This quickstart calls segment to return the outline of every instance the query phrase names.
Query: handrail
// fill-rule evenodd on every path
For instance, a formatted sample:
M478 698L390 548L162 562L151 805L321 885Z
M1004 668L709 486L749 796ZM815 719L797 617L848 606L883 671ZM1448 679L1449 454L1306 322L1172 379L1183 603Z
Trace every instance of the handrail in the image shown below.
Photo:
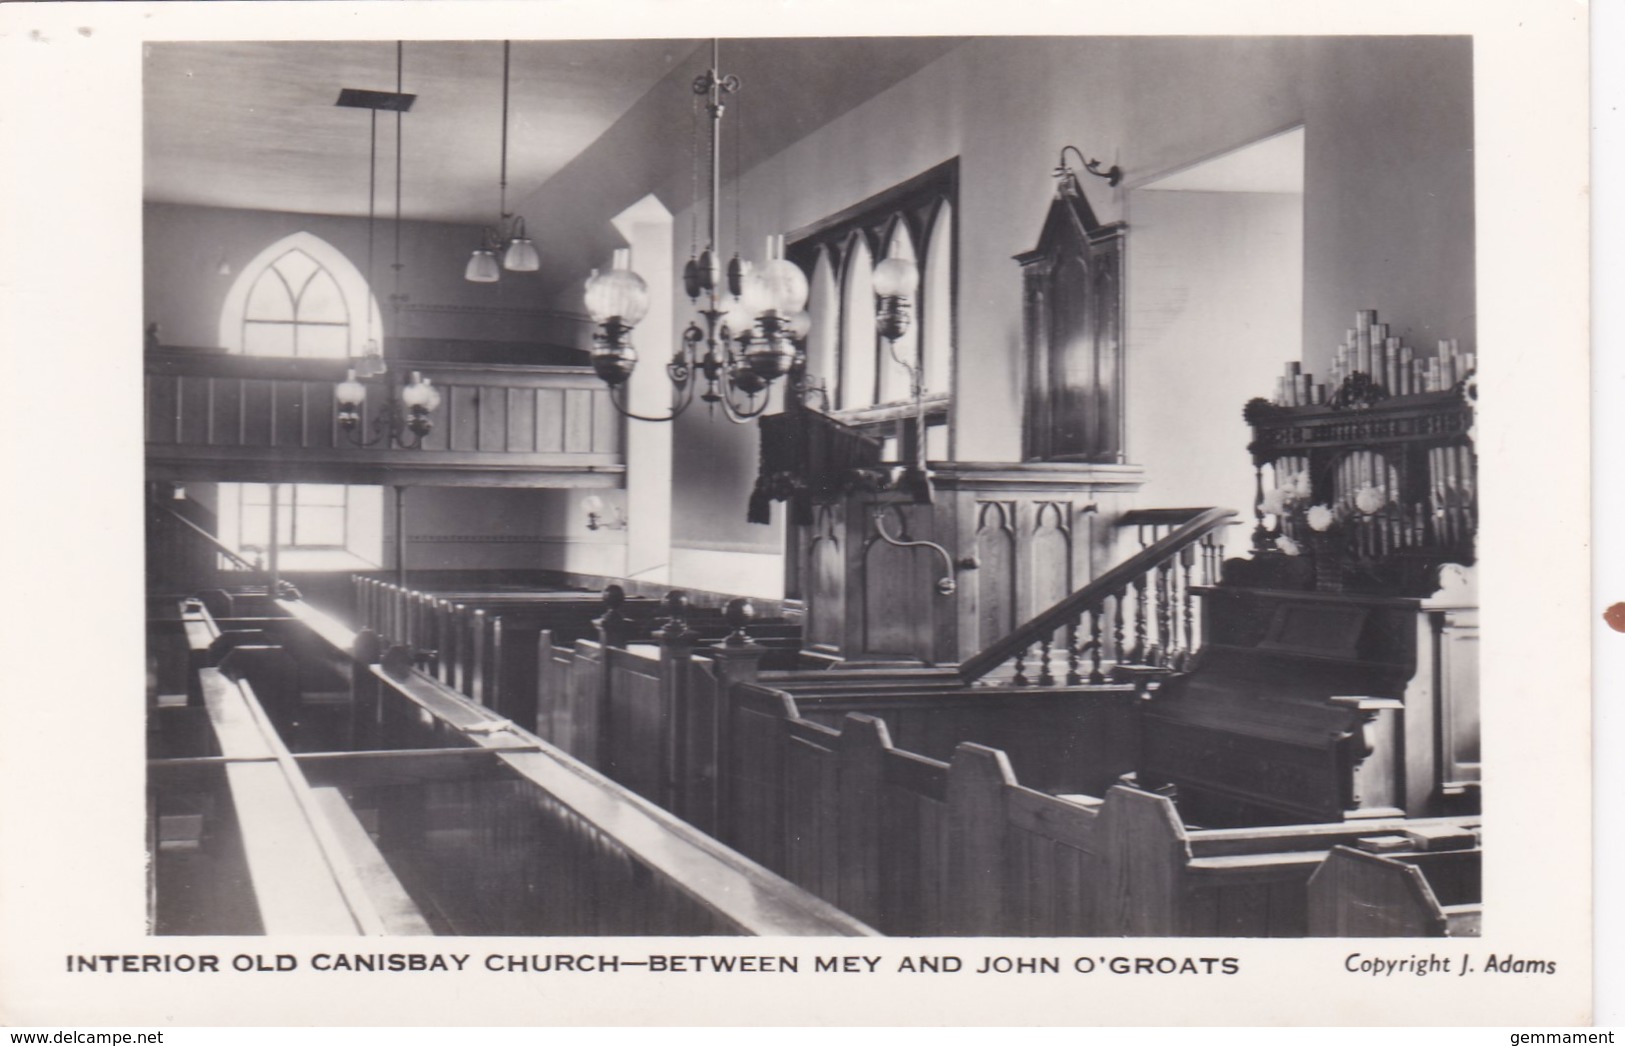
M195 522L166 506L154 504L153 507L185 525L202 538L217 551L244 569L250 571L263 571L263 567L247 560Z
M977 681L1003 663L1100 604L1108 597L1123 591L1141 577L1214 531L1228 525L1237 514L1233 509L1211 508L1199 511L1186 522L1029 620L962 663L958 674L967 683Z

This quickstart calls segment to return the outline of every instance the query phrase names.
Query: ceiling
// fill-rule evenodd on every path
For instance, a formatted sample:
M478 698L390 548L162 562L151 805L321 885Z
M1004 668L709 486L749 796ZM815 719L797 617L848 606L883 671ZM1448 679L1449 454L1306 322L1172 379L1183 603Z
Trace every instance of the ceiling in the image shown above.
M153 201L255 209L353 215L367 214L370 110L335 107L341 88L396 90L395 42L325 42L168 43L147 45L144 69L146 198ZM401 89L418 96L411 112L402 116L404 218L491 223L498 209L503 62L501 41L408 42L403 47ZM512 44L508 199L527 196L589 145L677 65L700 65L687 59L701 45L695 40L634 40L626 41L519 41ZM395 115L378 114L378 204L380 213L392 212Z
M397 83L395 42L149 43L145 56L145 196L149 201L350 216L367 214L370 111L333 105L343 87L393 91ZM660 129L683 137L691 132L689 81L709 64L709 44L695 40L515 41L512 45L508 195L510 207L534 193L657 87L678 97L682 127ZM406 42L402 56L402 91L418 95L411 112L403 116L404 218L492 224L498 212L503 48L500 41ZM776 113L773 121L754 120L759 140L744 144L746 164L826 121L914 72L961 42L952 38L796 40L726 41L722 48L723 71L749 73L753 107ZM393 213L395 114L378 114L378 212Z

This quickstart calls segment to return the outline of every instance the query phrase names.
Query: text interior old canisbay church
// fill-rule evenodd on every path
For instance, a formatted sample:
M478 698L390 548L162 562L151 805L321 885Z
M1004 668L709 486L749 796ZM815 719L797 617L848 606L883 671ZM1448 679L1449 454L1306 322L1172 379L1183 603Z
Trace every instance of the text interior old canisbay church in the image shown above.
M143 61L149 927L156 934L1474 936L1481 926L1477 643L1472 43L1457 37L919 38L152 43Z

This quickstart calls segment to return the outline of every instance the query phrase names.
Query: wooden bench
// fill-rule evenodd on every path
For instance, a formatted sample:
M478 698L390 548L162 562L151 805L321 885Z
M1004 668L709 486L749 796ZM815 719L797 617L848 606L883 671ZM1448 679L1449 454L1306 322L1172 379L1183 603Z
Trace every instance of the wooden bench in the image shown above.
M350 858L357 848L346 849L249 685L220 669L205 667L198 671L199 686L218 755L154 761L148 765L155 794L154 820L162 819L164 806L178 795L203 789L223 778L231 824L221 829L240 847L250 898L216 895L224 908L239 907L245 899L257 917L256 930L269 935L314 934L337 936L399 932L400 920L390 923L380 917L374 899L383 880L375 868L364 878ZM232 913L191 912L185 932L243 932L240 924L225 930L208 926L213 914L230 921ZM160 850L154 860L155 891L166 894L166 873L173 864ZM229 815L216 803L216 818Z

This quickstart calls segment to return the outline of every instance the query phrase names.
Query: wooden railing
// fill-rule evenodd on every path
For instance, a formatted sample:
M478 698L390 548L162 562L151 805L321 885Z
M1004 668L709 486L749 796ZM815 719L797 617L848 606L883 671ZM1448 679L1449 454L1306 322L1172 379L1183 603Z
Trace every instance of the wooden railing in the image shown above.
M1217 581L1222 553L1222 532L1235 518L1235 510L1210 508L1154 510L1127 513L1119 523L1141 528L1142 550L1045 610L960 665L960 677L967 682L980 681L1008 663L1013 671L1008 681L1016 686L1100 684L1108 679L1106 668L1180 669L1187 664L1197 645L1193 571L1200 564L1202 585ZM1036 678L1028 678L1029 667L1034 667Z
M215 351L165 349L148 352L146 359L146 442L149 479L454 484L483 471L483 483L617 486L624 470L621 422L590 368L393 361L390 376L370 386L358 429L349 434L339 425L334 388L345 376L345 361L243 357ZM387 400L398 395L400 375L416 369L441 391L442 403L432 416L434 426L417 450L394 449L387 439L360 447L351 438L374 441L373 421Z
M184 533L189 534L192 539L200 541L218 554L226 558L240 570L256 574L264 574L264 566L258 562L250 562L200 525L168 507L153 504L152 509L160 515L181 525Z

